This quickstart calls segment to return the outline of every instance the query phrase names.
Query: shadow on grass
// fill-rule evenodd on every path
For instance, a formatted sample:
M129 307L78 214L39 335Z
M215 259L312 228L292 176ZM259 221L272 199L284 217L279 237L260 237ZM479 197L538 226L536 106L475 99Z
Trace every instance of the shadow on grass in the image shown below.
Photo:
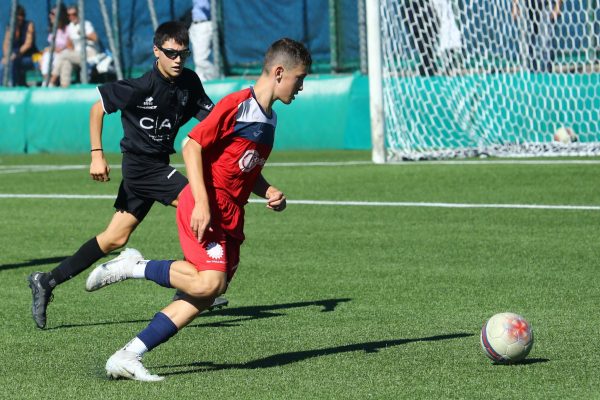
M285 313L275 311L314 306L322 307L321 312L332 312L341 303L352 300L348 298L341 298L339 299L331 299L315 301L288 303L271 305L253 306L233 308L227 308L201 314L200 317L213 316L219 316L238 317L231 320L222 321L207 323L201 323L193 325L189 325L188 328L193 327L225 327L238 326L240 322L258 319L269 318L285 315Z
M273 311L278 310L282 310L315 306L322 307L321 312L332 312L341 303L352 300L348 298L341 298L339 299L327 299L323 300L266 305L231 308L227 308L203 313L197 318L203 319L207 317L214 317L218 316L227 317L237 317L230 320L215 322L201 323L189 325L187 328L193 327L197 328L214 327L230 327L239 326L241 322L249 321L257 319L269 318L286 315L285 313ZM67 324L54 327L46 328L46 330L52 330L83 327L124 324L132 323L149 322L150 319L115 321L96 322L77 324Z
M543 358L528 358L526 359L518 362L505 364L497 363L492 363L496 366L502 366L515 367L523 365L535 364L540 363L545 363L550 361L549 359Z
M177 375L211 371L215 371L233 369L255 369L268 368L282 366L314 358L336 354L363 351L366 353L376 353L386 348L418 342L426 342L446 340L462 338L473 336L473 334L465 333L457 333L453 334L439 335L428 337L409 339L400 339L368 342L334 347L310 350L275 354L264 358L249 361L245 363L235 364L219 364L208 362L202 362L178 365L168 365L152 367L157 369L166 368L170 369L175 368L190 368L181 371L158 373L161 375Z
M0 265L0 271L20 268L25 267L37 266L51 264L57 264L63 260L68 256L63 256L61 257L55 257L45 258L31 259L31 260L18 263Z
M71 255L67 255L63 256L44 258L32 259L31 260L18 263L0 265L0 271L25 267L39 266L43 265L54 264L58 264ZM104 256L109 257L118 255L120 251L114 251Z
M76 328L97 326L114 325L124 324L141 323L145 322L148 323L152 320L150 319L140 319L136 320L116 321L93 322L91 323L73 324L65 324L54 327L47 327L42 330L49 331L63 329Z

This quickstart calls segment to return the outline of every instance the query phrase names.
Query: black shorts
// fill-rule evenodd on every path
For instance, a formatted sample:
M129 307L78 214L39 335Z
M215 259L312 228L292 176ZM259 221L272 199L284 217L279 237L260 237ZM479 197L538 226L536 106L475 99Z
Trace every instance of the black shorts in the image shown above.
M114 204L115 209L133 214L141 222L149 211L156 200L165 205L170 205L188 183L187 179L173 167L169 165L169 156L159 156L137 155L129 153L123 153L122 168L123 179L120 185L118 194Z

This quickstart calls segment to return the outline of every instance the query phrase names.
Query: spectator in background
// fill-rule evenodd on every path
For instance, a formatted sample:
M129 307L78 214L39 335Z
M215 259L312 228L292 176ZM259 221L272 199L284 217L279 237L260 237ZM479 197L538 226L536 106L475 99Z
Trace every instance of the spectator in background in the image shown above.
M57 71L60 78L60 83L61 87L70 87L73 68L76 66L81 68L81 52L84 45L86 50L86 56L88 60L96 56L98 52L98 37L91 22L87 20L84 22L85 40L81 36L81 26L77 7L73 5L68 7L67 12L69 23L67 27L67 34L73 46L65 51L60 58L60 62L57 67Z
M449 0L431 0L439 22L439 32L438 55L440 58L440 65L443 70L442 73L450 75L462 69L463 67L463 54L464 50L462 42L462 34L457 24L453 8Z
M218 72L216 67L209 59L211 52L211 47L213 36L213 26L211 20L210 0L194 0L192 11L192 23L189 29L189 34L195 67L195 71L203 83L204 82L218 77Z
M417 69L419 75L424 76L431 76L437 74L436 55L436 51L438 44L439 21L435 10L430 0L406 0L403 7L400 8L402 18L412 36L413 44L418 51L420 58Z
M52 68L50 66L50 54L51 46L46 47L43 51L42 58L40 64L40 69L45 82L50 69L52 70L50 82L50 86L55 86L57 79L57 67L60 61L60 56L68 47L72 45L68 37L67 30L68 21L66 7L63 5L58 9L55 7L50 11L48 20L49 24L48 30L49 32L47 41L51 45L54 41L54 51L52 55ZM58 18L56 34L56 41L52 33L55 18Z
M512 17L518 24L519 30L521 34L521 55L523 59L523 65L531 71L538 72L551 72L554 55L551 49L551 43L553 28L553 23L557 21L561 14L563 0L512 0Z
M0 65L0 84L4 76L4 69L9 64L9 60L12 62L9 74L9 79L8 86L26 86L25 71L33 68L32 55L37 51L34 40L35 34L35 30L34 23L25 19L26 15L25 9L21 5L17 5L16 12L16 17L13 35L12 53L10 50L10 38L9 25L6 29L3 44L3 56Z

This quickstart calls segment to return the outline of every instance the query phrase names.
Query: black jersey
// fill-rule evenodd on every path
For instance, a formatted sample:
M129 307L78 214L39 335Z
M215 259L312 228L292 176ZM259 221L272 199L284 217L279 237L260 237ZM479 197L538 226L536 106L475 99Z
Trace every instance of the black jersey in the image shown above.
M152 155L170 154L174 153L174 141L180 127L186 123L193 117L203 121L213 107L213 103L207 95L197 75L191 70L184 68L181 75L171 82L160 73L155 62L153 69L139 78L122 80L105 84L98 87L104 110L108 114L120 110L124 136L120 143L121 151L125 153Z

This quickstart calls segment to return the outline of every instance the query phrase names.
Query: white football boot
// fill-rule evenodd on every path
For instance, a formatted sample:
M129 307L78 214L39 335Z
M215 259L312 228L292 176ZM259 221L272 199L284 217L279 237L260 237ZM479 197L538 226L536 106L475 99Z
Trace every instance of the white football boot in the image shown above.
M137 250L128 248L123 251L115 258L98 266L91 272L86 281L86 290L91 292L106 286L126 279L132 277L133 268L136 263L143 260L143 255Z
M162 381L164 377L152 374L145 368L141 362L141 357L136 354L135 352L123 350L119 350L110 357L107 362L105 368L108 377L115 379L123 378L141 381L151 382L156 381Z

